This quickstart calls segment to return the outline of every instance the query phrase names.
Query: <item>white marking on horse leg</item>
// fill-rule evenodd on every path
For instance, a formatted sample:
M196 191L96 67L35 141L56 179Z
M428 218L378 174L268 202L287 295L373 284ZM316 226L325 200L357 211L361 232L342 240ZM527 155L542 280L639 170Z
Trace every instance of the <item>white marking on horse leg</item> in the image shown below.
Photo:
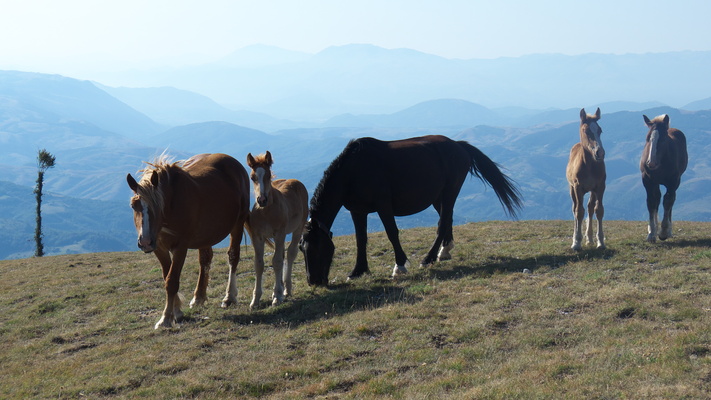
M230 272L227 285L226 294L221 304L221 308L226 308L232 305L237 303L237 295L238 291L236 281L237 280L236 273Z
M400 265L395 265L393 269L392 277L395 278L400 275L403 275L408 273L408 269L410 266L409 260L405 262L405 265L399 266Z
M204 294L199 297L198 296L197 289L192 300L190 301L189 306L191 309L195 307L199 307L204 305L207 299L206 295ZM209 263L204 270L209 271L211 267L211 263Z
M573 241L571 247L572 249L577 251L582 249L581 243L582 239L582 231L581 233L582 227L582 220L579 220L576 216L574 219L574 224Z
M283 303L284 299L283 268L284 270L284 241L278 238L275 244L275 253L272 262L275 278L275 283L272 295L272 307Z
M652 214L654 215L650 215L649 223L648 228L648 232L647 241L651 243L656 243L658 217L656 213Z
M255 286L253 291L253 295L252 299L250 303L250 310L253 310L259 308L259 304L261 299L262 291L262 273L257 273L256 275Z
M606 247L604 243L604 236L602 220L598 219L597 226L597 248L600 249L605 249Z
M437 259L439 261L450 260L452 257L450 253L450 252L454 247L454 241L451 241L450 243L445 246L444 245L440 248Z
M590 244L593 243L594 234L593 227L593 218L591 214L584 222L586 225L586 235L585 233L586 244Z
M156 329L165 328L180 327L176 322L184 316L180 308L182 301L179 293L174 296L167 296L166 304L165 308L161 317L154 327Z

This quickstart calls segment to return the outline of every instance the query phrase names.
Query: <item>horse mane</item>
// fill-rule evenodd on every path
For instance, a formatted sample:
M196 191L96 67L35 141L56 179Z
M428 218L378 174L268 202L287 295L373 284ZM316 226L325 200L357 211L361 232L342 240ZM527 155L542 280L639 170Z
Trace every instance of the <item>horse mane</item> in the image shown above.
M650 122L653 123L663 123L665 118L667 117L667 114L663 114L658 116L657 116L653 118Z
M363 148L377 140L377 139L366 137L366 138L351 139L344 149L331 163L324 172L322 179L318 184L311 199L310 206L312 210L317 209L324 191L325 186L344 165L346 160L350 157L360 152Z
M165 199L163 191L161 187L161 182L165 179L170 179L170 171L175 167L182 168L183 161L174 162L171 156L164 153L145 163L147 166L139 171L141 177L138 183L137 192L139 196L146 201L153 210L163 210L165 203ZM154 174L163 175L164 179L158 179L156 184L152 179Z

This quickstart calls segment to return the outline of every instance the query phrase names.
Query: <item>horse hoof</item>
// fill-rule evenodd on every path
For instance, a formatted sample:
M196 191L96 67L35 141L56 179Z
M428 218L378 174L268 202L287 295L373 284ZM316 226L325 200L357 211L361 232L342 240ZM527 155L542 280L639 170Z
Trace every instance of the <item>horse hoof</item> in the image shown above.
M230 298L224 298L221 304L221 308L227 308L237 303L236 299Z
M162 328L162 329L179 328L179 326L176 322L174 318L168 318L166 319L164 315L155 325L154 329L157 330Z
M597 249L603 250L607 248L606 247L604 244L598 244L597 247Z
M406 261L405 265L399 266L400 265L395 265L393 269L392 277L394 278L400 275L403 275L408 273L407 265L410 263Z
M579 251L582 250L582 246L578 243L576 243L571 246L571 249L575 251Z
M189 306L191 309L195 307L200 307L204 305L206 301L207 300L203 299L193 298L190 303Z

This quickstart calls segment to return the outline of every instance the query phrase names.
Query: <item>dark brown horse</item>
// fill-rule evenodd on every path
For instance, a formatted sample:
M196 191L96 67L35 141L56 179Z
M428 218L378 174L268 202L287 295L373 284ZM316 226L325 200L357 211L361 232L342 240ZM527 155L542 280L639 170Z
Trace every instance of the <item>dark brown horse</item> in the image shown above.
M230 272L226 294L221 306L226 307L236 302L237 291L236 282L236 270L240 257L240 245L244 226L248 223L249 211L249 180L246 170L236 159L223 154L201 154L193 157L183 163L172 163L163 155L148 165L138 182L128 173L127 181L134 194L131 203L134 214L134 221L138 235L138 247L146 253L154 252L161 265L166 289L166 304L162 316L154 328L169 327L182 318L181 301L178 295L180 275L188 249L199 249L200 272L191 307L205 303L210 266L213 254L212 247L224 239L229 233L231 237L228 253Z
M604 214L603 197L606 186L606 170L604 160L605 153L600 136L602 131L597 121L602 117L598 107L595 115L588 115L583 108L580 112L580 142L575 144L571 150L566 170L566 176L569 184L574 220L574 228L573 239L571 248L576 251L581 249L583 219L585 215L584 200L585 193L590 192L590 196L587 205L588 215L586 231L586 244L593 243L593 212L597 218L597 248L605 248L602 222Z
M657 234L660 240L665 240L672 236L672 210L676 197L676 191L680 184L681 176L687 168L688 159L685 135L680 130L669 127L669 117L665 114L650 120L646 115L642 116L649 130L646 136L646 142L640 162L640 168L642 176L642 181L647 194L647 206L649 214L649 223L647 241L656 242ZM667 188L663 200L664 213L660 231L658 233L658 210L661 198L660 184Z
M304 251L308 283L314 285L327 285L329 272L335 248L331 238L330 228L341 206L349 210L354 223L358 257L349 278L355 278L369 271L366 253L367 233L367 214L377 212L394 249L396 263L392 276L407 272L407 257L400 244L395 217L415 214L433 205L440 217L435 241L421 265L429 265L435 261L451 258L449 252L453 246L453 207L468 172L475 175L491 186L507 212L513 216L522 204L519 192L514 183L498 169L498 165L475 147L463 141L455 141L443 136L427 136L395 141L381 141L370 137L352 140L326 170L311 201L310 215L300 248Z

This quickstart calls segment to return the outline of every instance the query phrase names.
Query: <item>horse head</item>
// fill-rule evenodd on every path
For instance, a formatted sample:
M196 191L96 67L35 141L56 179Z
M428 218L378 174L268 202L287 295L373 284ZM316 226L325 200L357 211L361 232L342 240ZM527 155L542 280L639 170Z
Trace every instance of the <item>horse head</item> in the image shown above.
M163 218L163 209L164 199L160 183L161 179L159 172L155 170L146 172L139 183L129 173L127 176L127 182L134 194L130 201L130 205L134 213L134 223L138 236L137 244L140 249L147 253L153 252L157 245L157 236L162 226Z
M313 220L309 220L306 225L305 230L299 245L300 250L304 253L308 285L326 286L328 283L328 277L335 249L332 239L332 234L324 225L317 221Z
M662 143L664 143L668 137L669 123L669 115L663 114L651 120L645 115L643 115L645 123L649 129L646 138L645 150L643 155L644 161L644 165L650 170L654 170L658 168L660 164L660 154L663 147Z
M584 107L580 112L580 117L581 121L580 128L580 132L581 144L592 154L594 161L604 161L605 151L600 137L602 132L602 130L597 122L601 118L601 113L599 107L594 115L590 115L586 113Z
M259 155L255 158L249 153L247 157L247 161L248 165L252 170L250 178L254 184L254 189L256 201L260 207L264 207L268 205L270 197L271 183L272 176L271 167L273 164L273 160L270 152L268 151L264 154Z

